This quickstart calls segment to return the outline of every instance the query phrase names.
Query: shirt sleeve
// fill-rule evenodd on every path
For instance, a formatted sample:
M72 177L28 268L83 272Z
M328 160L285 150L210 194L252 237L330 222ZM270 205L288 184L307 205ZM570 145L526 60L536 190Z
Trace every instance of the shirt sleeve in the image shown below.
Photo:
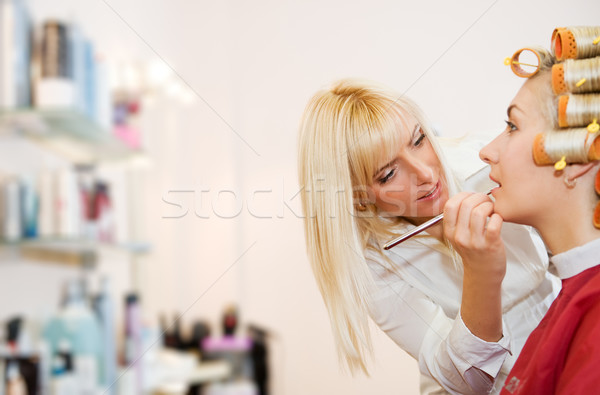
M456 318L449 318L440 307L424 294L384 268L372 268L377 289L372 295L371 316L375 323L395 342L418 361L421 372L435 379L444 389L453 394L462 394L487 393L493 388L494 380L489 377L496 377L510 349L510 340L505 329L503 338L498 342L487 342L474 336L468 329L458 314Z
M509 336L505 335L497 342L487 342L472 334L472 332L468 329L459 313L452 326L447 343L448 353L453 364L456 364L459 371L464 372L463 376L466 382L473 388L476 393L485 393L490 391L493 387L494 381L490 380L490 376L496 378L508 353L511 353L511 344ZM503 334L508 334L507 329L503 320Z

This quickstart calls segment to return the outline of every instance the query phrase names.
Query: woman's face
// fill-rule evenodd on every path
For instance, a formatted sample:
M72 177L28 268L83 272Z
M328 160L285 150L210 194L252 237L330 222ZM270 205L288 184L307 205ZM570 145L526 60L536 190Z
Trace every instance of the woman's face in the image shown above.
M382 164L373 176L372 188L375 195L375 204L383 216L402 216L416 223L424 222L425 218L437 215L441 212L449 196L447 185L440 162L430 142L415 119L409 116L406 120L407 131L400 141L396 156L388 163Z
M480 151L480 158L491 166L490 179L499 184L492 192L495 199L495 211L506 221L514 222L535 226L536 219L547 215L551 208L552 197L561 179L555 175L555 169L551 166L539 166L535 164L532 152L534 138L538 133L542 133L551 128L550 122L542 111L538 92L544 88L544 84L550 84L549 75L544 75L532 80L526 81L510 104L507 113L508 117L506 130Z

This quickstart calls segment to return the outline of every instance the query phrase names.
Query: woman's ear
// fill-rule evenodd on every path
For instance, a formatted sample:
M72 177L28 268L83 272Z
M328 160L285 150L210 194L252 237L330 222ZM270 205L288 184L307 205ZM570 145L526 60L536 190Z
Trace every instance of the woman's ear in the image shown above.
M570 180L574 180L586 174L587 173L596 166L599 162L600 161L593 161L583 164L571 164L569 167L568 177Z

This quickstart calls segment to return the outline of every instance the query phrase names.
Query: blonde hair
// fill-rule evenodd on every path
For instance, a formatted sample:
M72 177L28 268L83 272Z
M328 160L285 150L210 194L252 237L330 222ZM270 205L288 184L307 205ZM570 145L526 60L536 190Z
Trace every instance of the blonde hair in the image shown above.
M438 146L428 122L420 110L411 100L370 82L346 79L333 84L331 88L317 92L308 103L301 122L299 137L299 182L303 191L302 196L307 252L317 284L327 308L339 356L354 374L359 369L368 374L365 361L366 354L371 355L371 343L368 324L369 296L373 282L364 254L365 248L373 248L384 256L378 241L392 235L391 229L404 219L379 216L375 205L368 204L359 209L358 204L374 201L369 189L378 166L391 160L397 153L397 148L403 133L408 134L407 115L414 117L431 143L442 165L451 195L458 189Z
M539 165L554 164L556 169L560 171L569 163L583 163L600 160L600 128L597 123L600 116L600 49L597 41L600 27L571 27L555 29L552 36L552 54L544 49L535 49L540 59L539 72L529 78L533 79L551 75L550 82L543 85L536 93L541 101L540 106L546 118L550 121L552 128L544 133L539 134L535 137L533 145L533 154L535 162ZM600 230L600 169L595 177L594 197L595 207L592 217L594 226ZM563 61L558 62L556 57Z
M538 101L544 115L549 121L551 126L554 128L558 128L557 105L557 97L553 92L551 83L541 85L543 86L536 91ZM540 78L548 78L553 66L557 63L556 57L544 48L535 46L531 48L537 52L540 58L540 64L539 71L528 79L532 80Z
M598 159L600 155L594 147L595 141L598 137L598 132L593 132L590 127L592 123L596 123L600 117L600 87L596 88L597 81L600 74L600 56L593 59L568 59L561 63L548 51L542 48L536 49L541 61L539 71L528 79L549 78L548 83L541 84L536 91L538 102L544 116L550 123L550 129L536 137L534 144L534 157L537 164L544 165L553 164L559 160L568 163L582 163ZM585 94L575 94L570 91L570 86L576 84L568 81L574 78L569 76L569 64L582 66L591 81L584 90ZM597 64L590 65L584 62L595 60ZM585 78L580 82L586 82Z

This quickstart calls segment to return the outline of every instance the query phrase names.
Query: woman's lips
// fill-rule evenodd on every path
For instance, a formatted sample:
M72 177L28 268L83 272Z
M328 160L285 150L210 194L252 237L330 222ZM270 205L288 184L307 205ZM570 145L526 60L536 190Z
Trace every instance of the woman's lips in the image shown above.
M497 184L499 184L496 187L492 188L490 192L491 192L492 196L496 197L495 196L494 193L499 190L500 186L501 188L501 183L495 179L490 175L489 177L491 181L492 181Z
M498 184L499 188L501 185L501 183L495 179L495 178L490 175L489 177L491 181L495 182L494 183Z
M438 181L434 188L423 196L417 199L419 201L427 201L434 200L438 198L441 192L441 185L440 181Z

